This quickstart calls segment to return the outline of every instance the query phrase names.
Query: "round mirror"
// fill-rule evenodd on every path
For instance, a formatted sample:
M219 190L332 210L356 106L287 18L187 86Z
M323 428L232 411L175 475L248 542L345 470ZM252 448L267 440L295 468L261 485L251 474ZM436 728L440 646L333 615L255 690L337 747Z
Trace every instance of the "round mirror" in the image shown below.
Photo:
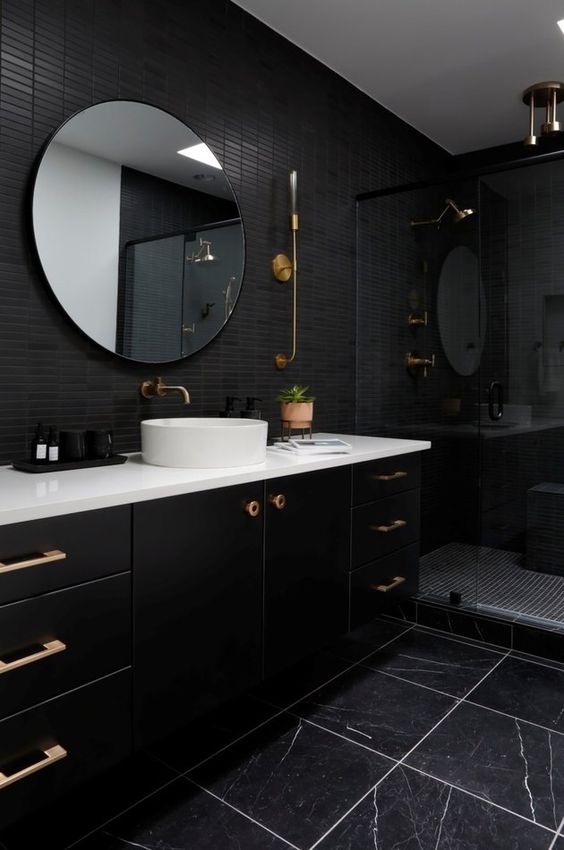
M64 311L83 332L102 347L128 359L153 364L179 360L199 350L217 335L232 313L240 291L244 268L244 234L237 200L219 161L208 147L189 127L163 110L138 102L124 100L103 102L75 114L58 129L43 152L36 175L32 203L33 230L39 258L48 282Z
M457 246L449 252L442 265L438 286L437 301L437 312L440 335L443 348L451 366L459 375L466 376L471 375L478 369L485 341L486 325L486 299L485 292L481 279L478 260L473 251L464 246Z

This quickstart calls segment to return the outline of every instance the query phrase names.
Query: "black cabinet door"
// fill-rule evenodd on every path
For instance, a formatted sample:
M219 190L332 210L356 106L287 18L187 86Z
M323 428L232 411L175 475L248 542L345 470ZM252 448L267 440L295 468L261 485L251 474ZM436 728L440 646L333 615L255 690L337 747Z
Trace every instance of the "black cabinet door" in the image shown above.
M347 630L348 608L348 571L350 564L351 467L333 469L266 481L265 517L265 592L264 673L269 676L319 648Z
M257 683L261 671L263 512L255 517L244 508L254 499L263 507L263 483L245 485L140 503L134 506L134 724L138 748L175 730L224 701Z

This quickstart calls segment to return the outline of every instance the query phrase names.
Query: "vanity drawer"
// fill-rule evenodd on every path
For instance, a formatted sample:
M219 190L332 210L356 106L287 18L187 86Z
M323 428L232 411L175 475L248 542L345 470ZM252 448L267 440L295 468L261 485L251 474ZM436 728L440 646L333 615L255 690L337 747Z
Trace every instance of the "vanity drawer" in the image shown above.
M113 574L129 570L131 557L131 506L111 508L37 520L0 527L0 605Z
M419 487L421 478L421 466L420 453L418 452L353 465L353 505L359 505L398 493Z
M420 490L412 490L353 509L352 530L352 568L357 567L416 541L419 537L420 517Z
M0 717L5 717L130 665L131 661L131 575L127 573L0 607Z
M129 671L123 671L0 722L0 828L45 805L63 793L131 755L131 683Z
M369 621L389 605L393 605L402 599L416 593L418 589L419 551L418 544L414 544L353 571L350 575L350 630Z

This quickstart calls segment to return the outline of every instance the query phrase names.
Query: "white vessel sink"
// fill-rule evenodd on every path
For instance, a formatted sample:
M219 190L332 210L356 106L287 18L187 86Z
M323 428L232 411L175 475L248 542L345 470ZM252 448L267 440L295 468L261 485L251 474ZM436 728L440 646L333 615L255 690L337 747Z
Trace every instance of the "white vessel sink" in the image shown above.
M268 423L260 420L225 418L197 418L149 419L141 422L142 459L149 464L168 467L195 468L228 468L259 464L265 461Z

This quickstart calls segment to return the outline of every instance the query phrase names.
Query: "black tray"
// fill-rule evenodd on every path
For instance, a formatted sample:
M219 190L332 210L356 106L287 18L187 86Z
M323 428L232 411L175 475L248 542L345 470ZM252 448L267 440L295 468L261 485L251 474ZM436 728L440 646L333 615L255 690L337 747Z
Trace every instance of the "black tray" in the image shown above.
M25 472L34 474L77 469L98 467L102 466L117 465L125 463L128 459L125 455L116 454L108 458L102 459L95 459L67 462L55 462L39 464L33 463L26 461L13 461L12 465L14 469Z

